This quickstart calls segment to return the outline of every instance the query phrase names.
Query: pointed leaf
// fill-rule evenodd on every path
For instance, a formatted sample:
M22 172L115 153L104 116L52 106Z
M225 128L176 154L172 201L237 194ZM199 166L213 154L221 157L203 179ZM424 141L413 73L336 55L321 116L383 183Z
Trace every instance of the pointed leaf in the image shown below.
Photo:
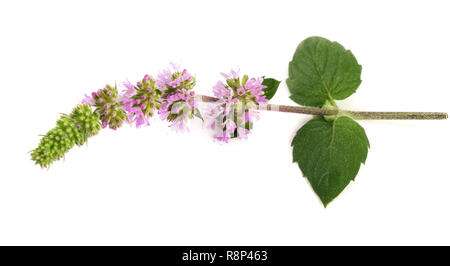
M297 162L303 174L309 181L312 187L325 206L342 192L349 182L355 178L360 168L360 164L365 162L368 153L369 143L364 130L359 124L347 116L342 116L333 121L327 121L322 118L312 119L299 129L291 144L293 147L293 161Z
M264 78L262 85L267 86L267 88L263 89L264 93L264 94L266 97L266 99L271 100L269 99L273 98L281 82L275 79L271 78Z

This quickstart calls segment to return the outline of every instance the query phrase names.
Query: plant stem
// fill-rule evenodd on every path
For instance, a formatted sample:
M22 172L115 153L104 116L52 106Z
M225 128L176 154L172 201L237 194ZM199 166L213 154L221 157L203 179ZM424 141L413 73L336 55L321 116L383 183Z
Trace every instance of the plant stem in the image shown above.
M443 112L372 112L358 111L360 112L354 111L341 111L346 115L358 120L439 120L448 118L448 114Z
M448 114L444 112L375 112L359 111L337 110L326 110L319 108L312 107L292 106L282 105L269 104L265 105L261 105L255 108L261 110L284 112L293 113L316 115L324 116L325 115L346 115L358 120L435 120L446 119L448 118ZM218 98L204 95L199 95L199 99L204 102L214 102L218 100Z

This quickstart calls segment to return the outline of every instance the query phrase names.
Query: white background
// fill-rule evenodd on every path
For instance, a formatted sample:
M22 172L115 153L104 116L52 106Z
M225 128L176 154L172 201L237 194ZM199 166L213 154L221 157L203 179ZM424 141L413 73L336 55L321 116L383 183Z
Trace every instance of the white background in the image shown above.
M285 81L289 62L299 42L312 35L319 35L340 43L352 50L363 69L361 86L354 95L338 104L345 109L380 111L449 111L450 8L445 1L329 1L227 1L1 1L0 6L0 69L1 98L0 179L0 244L185 245L213 245L450 244L450 225L449 121L361 121L371 143L369 154L356 179L325 209L292 159L291 140L295 133L311 116L264 112L248 140L222 145L214 141L198 120L191 122L191 133L177 135L155 116L150 127L137 130L128 126L116 131L106 130L89 140L89 147L76 147L67 154L65 161L56 162L48 171L33 165L28 152L38 144L40 136L53 127L61 112L69 112L81 99L83 95L115 81L136 81L146 73L155 75L173 61L180 63L198 78L197 93L212 95L212 86L221 78L219 73L240 65L241 72L254 76L267 75ZM284 81L271 103L293 104Z

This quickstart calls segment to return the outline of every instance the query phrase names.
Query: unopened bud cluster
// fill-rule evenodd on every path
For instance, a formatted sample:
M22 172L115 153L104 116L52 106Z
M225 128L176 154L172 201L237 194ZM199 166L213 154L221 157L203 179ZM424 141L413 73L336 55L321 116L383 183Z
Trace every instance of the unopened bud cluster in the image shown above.
M82 104L75 107L69 115L64 114L56 121L56 126L45 135L42 138L37 148L31 152L31 157L34 162L42 167L49 167L52 162L63 158L65 153L75 145L81 146L87 141L88 137L95 135L100 131L100 119L97 113L92 111L91 107L86 104Z

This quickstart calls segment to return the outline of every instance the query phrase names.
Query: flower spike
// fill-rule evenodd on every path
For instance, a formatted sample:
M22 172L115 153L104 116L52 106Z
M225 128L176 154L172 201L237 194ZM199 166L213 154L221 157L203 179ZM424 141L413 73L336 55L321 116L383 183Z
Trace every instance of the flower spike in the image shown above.
M254 119L259 119L258 112L254 110L258 106L268 102L263 90L267 87L262 84L264 78L249 78L246 74L240 79L239 71L231 70L230 74L221 73L226 80L226 84L219 80L213 88L213 93L218 99L215 105L209 107L207 114L207 126L216 131L214 137L219 141L227 142L232 138L246 138L253 126Z
M162 93L162 101L161 108L158 113L162 119L171 122L171 128L178 132L188 131L186 124L187 120L193 118L197 107L197 101L195 93L192 88L195 86L195 78L185 69L180 71L178 66L172 65L173 71L166 69L159 75L156 83L158 88Z
M126 88L123 95L123 101L124 109L126 110L129 122L131 123L135 122L137 128L141 127L142 125L146 126L150 126L149 118L153 116L154 112L160 108L160 100L162 92L156 87L156 80L149 75L145 75L143 79L134 86L129 82L124 82L123 84Z
M31 156L32 160L43 168L47 168L55 161L61 159L68 150L72 148L75 144L79 146L83 145L89 137L96 135L100 129L100 119L97 113L93 112L90 106L86 104L81 104L74 108L70 115L63 114L57 122L55 127L43 136L37 148L31 152Z

